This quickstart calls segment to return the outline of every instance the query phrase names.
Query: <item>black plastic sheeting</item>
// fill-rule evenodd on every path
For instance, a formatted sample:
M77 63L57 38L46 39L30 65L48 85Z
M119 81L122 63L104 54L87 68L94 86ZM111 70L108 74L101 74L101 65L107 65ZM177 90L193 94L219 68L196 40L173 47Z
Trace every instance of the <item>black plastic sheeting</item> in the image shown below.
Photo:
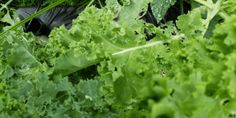
M37 36L43 35L47 36L49 35L51 30L55 27L62 26L60 25L65 25L66 28L70 28L72 24L72 20L76 18L84 9L85 8L67 7L56 7L46 12L38 17L33 19L29 22L24 25L23 28L25 32L32 32ZM26 8L21 8L17 9L17 13L21 21L38 11L36 7L28 7ZM151 23L155 25L156 27L158 24L156 18L154 17L150 8L149 6L147 13L141 18L148 23ZM149 37L150 38L153 36Z
M72 24L72 20L76 18L83 10L83 8L69 7L56 7L46 12L38 17L33 19L29 22L24 25L23 27L25 32L32 32L36 35L43 35L47 36L49 35L51 30L55 27L62 26L60 25L65 25L66 28L70 28ZM28 17L35 13L37 10L37 8L35 7L29 7L25 8L21 8L17 9L17 13L21 21Z
M53 28L58 26L65 25L66 28L70 28L72 24L72 20L76 18L84 9L84 7L56 7L46 12L38 17L33 19L29 22L24 25L23 28L25 32L32 32L37 36L41 35L48 36ZM156 26L158 26L162 23L164 23L171 20L171 21L175 21L180 14L181 16L180 3L181 2L176 2L176 4L170 7L167 12L163 19L161 21L157 21L157 20L153 14L150 4L149 5L146 13L142 18L145 22L150 23ZM39 7L31 7L21 8L17 9L17 12L20 18L20 20L22 20L28 17L37 12L40 8L42 1L39 1L38 6ZM145 28L146 40L150 40L156 36L155 34L148 32ZM184 8L184 13L186 13L191 9L191 5L187 2L183 2Z

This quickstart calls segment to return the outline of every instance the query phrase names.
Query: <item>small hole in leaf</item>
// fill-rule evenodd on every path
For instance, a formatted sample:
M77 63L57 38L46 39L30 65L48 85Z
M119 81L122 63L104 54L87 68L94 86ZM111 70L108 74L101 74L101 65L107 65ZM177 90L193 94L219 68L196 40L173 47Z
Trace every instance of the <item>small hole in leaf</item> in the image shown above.
M175 92L175 90L173 89L170 94L170 96L174 96L173 95Z
M231 101L229 99L225 99L222 104L222 105L226 105Z
M228 118L236 118L236 113L235 112L231 112L228 116Z

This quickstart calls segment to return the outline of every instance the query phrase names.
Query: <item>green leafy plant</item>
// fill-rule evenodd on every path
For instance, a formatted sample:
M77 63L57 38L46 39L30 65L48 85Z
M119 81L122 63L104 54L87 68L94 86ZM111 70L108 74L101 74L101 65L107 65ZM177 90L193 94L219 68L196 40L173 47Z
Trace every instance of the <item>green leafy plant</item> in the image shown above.
M120 1L112 0L106 1L106 6L98 8L90 5L74 20L71 28L67 29L63 26L54 29L50 34L48 38L37 37L30 33L24 33L20 26L29 20L55 6L63 2L63 0L56 4L52 4L29 18L19 23L16 15L6 14L2 15L1 21L10 22L10 26L3 27L0 42L0 117L66 117L76 118L80 117L85 118L111 118L115 117L128 118L138 117L157 118L229 118L235 117L236 101L236 89L234 85L236 81L236 40L236 21L235 6L234 2L226 0L193 0L191 4L197 4L188 14L184 14L178 17L175 22L168 22L158 27L140 20L140 18L148 7L149 2L159 9L166 9L171 6L170 3L163 2L164 7L160 6L154 1L148 0L144 1L126 0ZM149 41L144 40L146 36L145 29L157 36ZM162 12L157 10L154 16L163 16ZM14 13L14 10L6 9Z

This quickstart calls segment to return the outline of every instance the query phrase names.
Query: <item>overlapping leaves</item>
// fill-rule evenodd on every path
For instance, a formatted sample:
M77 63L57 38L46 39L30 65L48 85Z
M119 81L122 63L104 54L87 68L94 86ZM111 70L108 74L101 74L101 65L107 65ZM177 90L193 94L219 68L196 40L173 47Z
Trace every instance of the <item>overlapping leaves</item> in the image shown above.
M234 60L236 59L235 50L236 24L235 15L228 16L223 22L218 24L214 30L211 38L204 38L204 33L207 29L202 9L195 9L187 15L180 16L177 22L177 29L169 29L176 26L166 24L167 29L160 29L137 19L139 14L146 6L141 6L146 2L139 2L135 1L125 6L120 6L122 10L129 9L130 16L120 14L120 20L115 20L117 15L111 7L106 7L99 9L92 7L86 9L74 22L72 28L68 30L62 26L62 27L54 29L46 43L39 43L39 39L30 34L23 33L20 29L15 31L8 32L9 35L4 35L4 40L0 40L0 116L3 117L117 117L169 117L182 118L186 117L207 118L212 118L233 117L235 112L236 93L234 84L236 76L235 73L236 65ZM148 29L157 35L152 41L145 41L144 28ZM140 4L132 9L134 4Z

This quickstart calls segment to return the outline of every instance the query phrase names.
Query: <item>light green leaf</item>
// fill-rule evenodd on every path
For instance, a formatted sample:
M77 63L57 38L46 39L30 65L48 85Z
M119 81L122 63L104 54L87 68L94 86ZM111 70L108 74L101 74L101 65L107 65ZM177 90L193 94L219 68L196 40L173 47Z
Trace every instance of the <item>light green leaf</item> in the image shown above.
M153 14L158 21L161 21L162 19L165 15L167 11L171 6L175 4L176 0L153 0L153 2L151 4L151 8L153 12Z

